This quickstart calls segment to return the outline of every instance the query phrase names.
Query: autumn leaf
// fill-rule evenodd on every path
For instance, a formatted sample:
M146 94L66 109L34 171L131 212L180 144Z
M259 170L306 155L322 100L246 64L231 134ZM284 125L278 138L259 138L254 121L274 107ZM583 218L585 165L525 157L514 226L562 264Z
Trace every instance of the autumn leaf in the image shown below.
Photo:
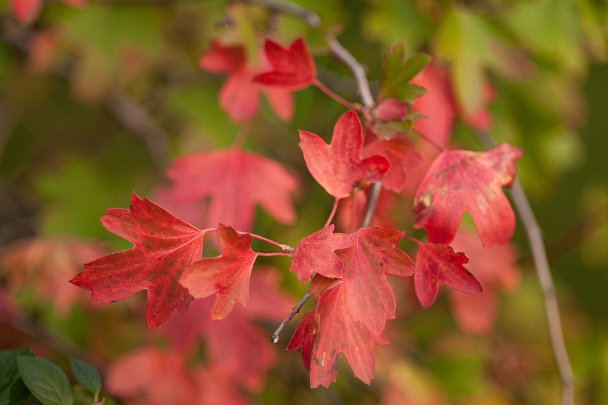
M171 350L179 352L186 356L199 347L201 340L204 340L205 356L207 364L231 382L251 390L262 390L268 369L276 363L276 353L273 345L269 345L269 333L257 325L255 320L278 324L293 307L293 299L280 289L279 270L263 266L257 266L250 279L250 300L247 308L235 306L229 316L221 320L212 320L210 316L214 301L213 297L198 299L191 304L187 317L174 315L157 330L169 343ZM243 372L243 365L247 365L247 372Z
M507 244L513 233L515 226L515 216L507 198L502 191L502 186L510 187L514 179L516 169L515 162L521 155L521 150L504 143L486 152L479 152L456 150L442 152L433 163L417 191L414 206L416 217L415 228L426 228L429 241L436 243L448 243L454 238L464 211L468 211L471 215L482 243L486 246Z
M293 115L294 103L292 94L285 89L268 87L253 82L253 78L261 71L266 68L267 62L262 58L262 65L258 67L250 66L244 47L240 45L226 46L216 40L211 42L211 48L200 57L199 62L201 68L214 73L224 72L228 73L228 77L221 89L219 95L219 105L229 116L233 121L238 122L253 118L258 110L260 94L264 93L275 112L283 121L289 121Z
M329 146L320 137L307 131L300 130L300 144L307 167L313 177L328 193L338 199L348 197L354 188L363 183L373 182L381 180L389 165L388 161L382 156L361 157L363 145L362 128L356 113L352 110L343 114L338 120L334 128L332 139Z
M219 224L217 232L218 241L223 254L213 258L204 258L194 263L182 275L179 281L196 298L204 298L217 292L216 299L211 312L212 319L220 320L226 317L231 311L237 302L246 307L249 299L249 281L251 273L257 254L250 249L251 234L240 235L232 228Z
M404 232L377 227L360 228L356 233L350 235L350 246L336 252L344 264L344 286L346 297L346 304L353 321L361 321L373 334L380 335L384 329L386 320L395 318L395 300L391 289L386 279L386 274L403 277L413 275L414 265L408 255L395 246L402 238Z
M389 140L377 139L365 146L363 152L364 157L377 155L385 157L389 163L388 169L382 182L382 185L385 189L396 192L401 192L406 184L407 174L410 168L416 166L422 159L420 155L416 152L413 144L407 139L397 137Z
M346 235L333 233L334 227L332 224L322 229L313 233L302 239L296 248L289 271L297 273L299 281L304 283L309 279L313 272L328 277L342 277L344 265L334 251L346 247L348 240Z
M193 298L187 290L177 282L179 278L192 262L200 258L202 251L202 240L205 232L198 229L172 215L161 207L146 199L141 199L133 193L129 210L123 209L109 209L101 220L104 226L111 232L133 243L134 247L128 250L108 255L84 265L85 270L73 278L70 282L92 292L92 299L107 303L122 300L144 289L148 291L146 310L146 323L148 327L157 326L166 320L175 308L184 315Z
M519 285L520 277L514 246L510 245L502 246L484 247L473 231L460 228L450 246L457 250L466 252L469 261L467 267L483 285L484 289L483 294L470 295L451 290L449 294L451 311L457 324L462 330L479 334L489 333L493 328L498 310L498 300L496 296L497 290L512 291Z
M266 72L252 78L254 82L282 88L287 90L294 91L302 89L313 83L316 79L316 66L303 40L300 38L294 41L288 48L284 48L279 44L271 40L266 39L264 46L266 56L273 69L272 71Z
M197 401L197 388L194 380L188 374L184 367L183 358L168 353L164 353L155 348L144 348L120 357L109 367L105 383L105 387L111 395L122 398L145 400L146 404L154 405L171 404L190 404Z
M369 385L375 366L373 345L380 344L389 344L384 334L377 335L369 331L364 324L353 320L347 308L345 284L338 284L321 295L313 311L306 314L294 334L286 349L292 351L302 348L304 363L310 371L310 379L311 389L321 385L328 387L331 383L336 381L339 353L343 354L356 377Z
M174 184L164 193L171 198L173 204L202 209L204 200L209 199L206 224L213 226L219 223L225 223L240 231L249 231L253 224L256 203L260 205L272 218L284 224L294 223L296 214L289 194L298 188L298 181L293 175L277 162L262 156L235 148L226 149L189 155L177 159L172 166L167 169L167 175Z
M438 290L438 283L441 281L450 287L465 293L474 294L483 291L481 284L464 266L469 260L463 253L456 253L449 245L430 243L420 243L416 258L414 277L415 292L422 306L426 308L433 304L436 298Z

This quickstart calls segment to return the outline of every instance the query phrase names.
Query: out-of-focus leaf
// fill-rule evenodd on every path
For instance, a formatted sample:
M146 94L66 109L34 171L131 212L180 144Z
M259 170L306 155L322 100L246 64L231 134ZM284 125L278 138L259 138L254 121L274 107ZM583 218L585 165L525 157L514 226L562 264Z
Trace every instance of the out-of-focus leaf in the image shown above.
M27 356L19 355L17 359L19 371L24 383L35 397L44 405L71 405L73 401L72 391L67 377L63 371L56 365L45 359L31 356Z
M101 379L99 374L95 368L88 364L82 361L71 358L70 363L72 372L77 381L85 388L89 391L94 394L98 394L101 390Z
M29 355L29 349L24 348L2 352L0 354L0 404L12 404L17 405L24 404L30 395L30 394L19 373L17 361L18 356L22 356Z

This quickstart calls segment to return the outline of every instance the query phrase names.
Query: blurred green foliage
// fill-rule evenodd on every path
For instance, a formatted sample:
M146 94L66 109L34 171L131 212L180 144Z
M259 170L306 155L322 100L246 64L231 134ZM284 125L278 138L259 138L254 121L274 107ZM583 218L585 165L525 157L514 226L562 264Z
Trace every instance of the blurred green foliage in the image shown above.
M324 24L312 29L295 16L267 13L266 8L240 1L230 9L228 1L92 1L78 8L54 1L45 2L41 15L31 26L21 26L10 13L6 1L0 2L0 244L4 247L25 236L74 235L110 243L117 249L129 248L127 243L106 231L98 221L108 207L126 207L132 192L151 197L156 186L164 183L163 170L176 156L230 145L239 129L218 106L217 94L226 76L202 71L196 62L213 37L255 46L256 36L266 30L285 44L302 35L309 44L323 82L352 101L358 98L350 72L329 55L322 35L332 31L366 68L373 88L378 92L382 58L388 46L403 42L407 56L423 51L452 69L454 99L463 111L473 111L483 104L483 86L491 82L495 93L490 109L493 115L492 136L522 148L525 156L518 162L519 175L543 230L560 301L566 340L573 361L579 403L608 403L608 254L608 114L608 3L594 0L487 0L471 1L377 0L331 1L293 0L318 14ZM360 383L342 366L335 387L311 391L298 354L282 352L258 403L382 403L384 389L402 383L405 394L412 383L425 402L439 398L447 403L557 403L559 386L545 325L543 304L524 234L520 225L514 238L524 276L520 290L501 297L501 312L495 332L485 337L468 335L455 329L445 298L426 311L419 310L404 286L397 321L391 322L390 349L378 348L378 372L370 388ZM280 227L261 213L254 232L294 246L303 237L321 227L333 203L307 174L297 143L298 128L329 137L342 108L313 87L296 93L296 113L291 123L280 122L263 101L246 146L287 165L304 181L297 199L299 221L292 227ZM28 313L60 334L75 341L108 363L141 340L152 341L136 311L139 298L86 317L78 308L68 318L59 320L33 302L27 303ZM38 341L0 316L0 349L16 347L24 338L50 353L58 347L45 347L45 336ZM480 150L472 130L459 122L454 133L454 144ZM305 290L287 273L283 284L297 297ZM0 287L16 294L5 275L0 273ZM32 285L29 292L17 292L35 302ZM289 263L273 261L286 271Z

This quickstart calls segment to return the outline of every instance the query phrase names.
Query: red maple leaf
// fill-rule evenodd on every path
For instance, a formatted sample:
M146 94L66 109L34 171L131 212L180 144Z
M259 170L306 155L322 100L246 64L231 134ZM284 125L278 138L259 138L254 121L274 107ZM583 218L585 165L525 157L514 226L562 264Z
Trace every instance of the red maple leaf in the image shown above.
M466 293L473 294L483 291L480 283L463 265L467 263L468 259L463 253L455 252L450 245L430 243L420 243L416 258L414 277L415 292L422 306L426 308L433 304L436 298L438 290L438 283L441 281L450 287Z
M389 166L389 162L383 156L373 156L362 159L361 155L363 145L362 128L358 117L355 111L351 110L342 115L335 125L330 145L326 144L319 136L306 131L300 130L300 144L307 167L313 177L328 193L338 199L348 197L353 189L364 183L380 181Z
M514 249L511 245L502 246L484 247L476 235L467 229L460 229L451 244L454 249L461 251L465 251L469 260L467 267L484 286L484 293L472 295L459 293L458 291L450 291L450 307L457 324L463 330L474 333L481 334L490 332L494 325L498 309L498 305L495 290L500 289L507 291L511 291L518 285L520 277Z
M350 235L350 246L336 252L344 264L344 285L346 296L346 304L353 321L361 321L373 334L380 335L384 329L386 319L395 319L395 300L391 289L386 279L387 274L404 277L414 273L414 265L409 256L395 246L401 239L404 233L395 230L376 227L361 228L355 233Z
M355 232L360 228L368 206L369 193L369 189L357 191L351 196L340 201L336 217L336 225L346 233L351 233ZM372 217L370 225L393 229L398 228L391 214L391 210L396 202L397 196L383 189L380 193L374 214Z
M177 282L179 278L192 262L200 258L202 253L202 242L205 232L198 229L172 215L161 207L146 199L143 200L133 193L129 210L123 209L109 209L101 221L109 231L133 243L134 247L128 250L108 255L84 265L85 270L69 281L92 292L92 299L107 303L122 300L144 289L148 291L146 310L146 323L148 327L157 326L166 320L175 308L184 315L193 298L187 290Z
M262 156L235 148L200 153L178 158L171 167L167 169L167 176L174 182L167 192L174 204L191 208L198 207L202 209L202 202L208 198L207 224L214 226L219 223L225 223L240 231L248 231L252 228L256 204L260 204L269 215L279 222L289 224L295 221L296 214L289 194L297 189L298 183L296 178L277 162Z
M321 295L313 311L306 314L297 328L287 348L290 352L302 347L303 362L310 372L310 379L311 389L321 385L328 387L331 383L336 381L338 356L343 353L355 376L367 384L371 381L375 365L373 345L378 344L389 344L384 334L377 335L368 330L363 323L353 320L347 307L345 284L338 284Z
M429 241L436 243L448 243L454 238L464 211L468 211L471 215L482 243L487 246L495 244L503 245L507 244L513 233L515 226L515 216L507 198L502 191L502 186L510 187L515 177L515 162L521 155L521 150L510 145L503 143L486 152L477 152L460 150L444 151L434 161L416 193L414 212L416 216L415 228L426 228Z
M264 86L253 82L253 78L266 67L267 63L264 57L261 58L263 64L259 67L249 66L245 50L242 45L230 46L225 46L215 40L211 42L211 48L199 58L200 67L211 72L226 72L229 76L219 92L219 103L221 107L233 121L237 122L253 118L258 110L260 93L264 93L275 112L282 120L289 121L293 115L294 103L292 93L283 89Z
M365 146L363 150L363 156L366 157L376 155L384 156L390 164L381 185L386 189L395 192L401 192L406 184L406 176L409 169L419 164L422 158L415 150L414 145L408 140L404 138L394 138L389 140L377 139Z
M303 40L300 38L294 41L288 48L284 48L279 44L267 38L264 44L264 48L266 56L273 69L272 71L266 72L258 75L253 78L254 82L278 87L292 91L300 90L315 82L316 78L316 67L313 59L307 49Z
M332 278L337 277L342 277L344 265L334 251L348 246L348 237L344 234L339 234L333 233L334 226L330 225L309 235L300 241L297 247L292 260L290 268L290 272L296 272L300 281L304 283L309 279L313 272Z
M220 320L226 317L237 302L246 307L249 299L249 281L252 269L258 255L250 249L251 235L247 234L240 235L232 228L219 224L217 231L218 243L223 252L220 256L212 258L204 258L194 263L181 275L180 282L196 298L204 298L213 294L217 293L211 314L212 319Z

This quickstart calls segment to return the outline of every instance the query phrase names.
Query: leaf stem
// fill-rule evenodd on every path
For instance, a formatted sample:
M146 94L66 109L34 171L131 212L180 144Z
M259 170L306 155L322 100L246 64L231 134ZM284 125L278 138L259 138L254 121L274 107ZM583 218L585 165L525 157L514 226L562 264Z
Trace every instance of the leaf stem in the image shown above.
M337 198L335 198L333 206L329 216L326 222L323 227L324 228L328 226L330 224L334 217L337 211L338 205L340 200Z
M250 234L252 238L254 238L272 245L278 247L282 252L287 254L291 257L295 251L296 250L288 245L282 244L281 244L265 237L255 234L247 232L237 232L242 235L245 234ZM279 254L282 255L284 254Z
M249 134L252 124L251 119L247 119L241 123L239 127L236 135L230 147L237 148L242 148Z
M446 150L447 149L437 143L432 139L426 135L420 132L415 131L416 135L417 135L432 146L439 150L441 152L445 152Z
M361 111L361 107L358 105L352 103L347 100L334 92L330 89L324 84L317 79L316 78L312 84L315 86L325 94L334 100L343 105L347 108L352 110Z
M510 193L514 205L524 226L531 250L537 276L543 294L550 338L554 355L561 381L562 405L574 405L574 376L566 348L555 289L542 236L542 232L521 184L515 179ZM486 131L476 131L477 136L481 143L488 149L494 147L496 143Z
M307 292L293 309L287 317L283 320L279 326L275 331L271 337L271 342L275 344L279 341L280 334L285 327L291 320L295 315L299 313L301 309L310 298L312 295L311 293Z
M364 217L360 226L362 228L367 228L370 224L380 195L382 183L380 182L376 182L371 185L365 213Z

